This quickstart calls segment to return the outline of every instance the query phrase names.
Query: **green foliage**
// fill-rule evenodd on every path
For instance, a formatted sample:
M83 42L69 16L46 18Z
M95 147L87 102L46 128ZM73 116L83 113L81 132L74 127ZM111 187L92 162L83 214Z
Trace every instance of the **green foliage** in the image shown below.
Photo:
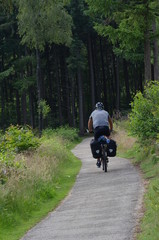
M17 79L16 80L13 85L14 85L14 87L18 90L19 90L20 93L22 93L27 90L31 87L33 87L35 84L35 80L36 78L34 74L33 76L27 77L28 76L23 76L23 78Z
M146 196L146 210L147 210L144 216L142 223L142 232L139 234L138 239L139 240L158 240L159 238L159 230L158 232L159 226L159 180L157 179L151 183L149 188L148 193Z
M34 48L44 50L45 44L48 43L66 44L66 45L70 44L71 40L71 28L72 22L71 17L66 11L64 7L69 2L61 0L60 1L56 1L48 0L50 1L37 0L33 0L28 2L27 0L17 0L18 8L19 6L18 20L19 32L22 37L22 43L27 44L30 48Z
M92 15L92 13L103 18L103 17L110 16L110 18L113 11L116 7L119 4L115 1L111 0L100 0L102 1L94 0L85 0L87 3L89 7L89 9L87 11L88 14L91 15Z
M158 18L158 12L159 4L157 0L149 1L149 0L144 3L141 1L125 1L127 2L108 0L104 1L90 0L86 0L87 4L88 2L89 9L87 12L90 16L94 16L95 27L94 27L97 32L102 36L108 37L114 48L114 52L119 55L129 60L143 60L144 42L144 37L146 29L152 29L152 24L154 20Z
M21 58L15 60L14 63L15 70L18 71L18 72L24 70L22 71L26 71L29 64L30 64L35 67L36 65L36 61L35 56L31 55L32 56L27 55L26 56L22 56Z
M10 68L2 72L0 72L0 81L15 73L15 71L13 67L10 67Z
M34 149L38 147L39 145L39 139L36 137L34 135L31 128L28 126L15 126L11 125L7 130L5 133L5 135L1 138L0 147L0 151L3 152L9 151L18 152L24 151L30 149Z
M38 138L34 136L33 132L32 131L29 126L25 126L21 127L19 126L15 126L11 125L6 131L4 135L1 135L0 142L0 183L6 183L12 173L18 171L18 169L21 169L24 165L23 157L21 157L17 161L16 157L16 153L21 153L19 152L25 151L29 149L34 149L38 147L40 142Z
M144 93L138 92L134 98L134 101L131 103L132 111L130 115L130 129L133 134L138 137L142 140L143 139L152 138L157 139L159 132L159 83L157 82L152 82L145 88Z
M9 179L6 184L0 186L0 204L1 208L0 215L0 229L4 230L0 232L0 239L4 237L12 234L12 239L20 239L24 234L26 230L30 228L45 215L59 204L59 201L65 197L73 183L80 168L81 164L67 148L65 140L60 137L53 135L52 136L48 133L49 138L42 138L42 143L38 149L30 155L29 153L23 155L24 165L20 169L15 172L12 172ZM16 238L17 233L19 237ZM11 239L9 237L5 239Z
M56 133L57 135L62 137L64 139L68 140L72 142L80 140L79 139L78 130L74 128L71 128L67 126L63 127L61 127L56 129Z
M66 126L61 126L61 127L54 129L47 129L43 131L43 136L48 138L49 137L55 136L62 137L63 140L70 141L70 142L79 141L78 129L77 131L77 129Z
M38 111L39 115L41 112L44 120L46 118L48 114L51 110L50 106L47 104L46 100L40 100L38 107Z
M68 67L71 72L72 73L76 73L79 67L82 69L85 69L86 65L86 63L87 51L85 46L82 41L77 38L73 38L75 39L73 40L70 48L70 55L68 59L67 58Z
M140 222L140 231L137 235L136 239L141 240L159 240L159 230L158 232L159 226L159 177L159 145L154 143L148 139L143 141L142 140L142 144L136 141L131 148L125 147L125 151L126 153L125 157L132 159L135 165L139 166L142 171L144 179L148 179L148 181L144 180L146 184L144 196L144 215ZM120 122L117 134L122 135L121 139L125 139L125 145L130 142L130 138L127 134L123 135L123 129L125 132L126 126L122 120L122 125ZM118 141L118 150L121 144L121 141ZM156 89L155 85L153 86Z
M152 164L157 164L159 161L159 157L156 153L152 154L151 159L151 161L154 163Z

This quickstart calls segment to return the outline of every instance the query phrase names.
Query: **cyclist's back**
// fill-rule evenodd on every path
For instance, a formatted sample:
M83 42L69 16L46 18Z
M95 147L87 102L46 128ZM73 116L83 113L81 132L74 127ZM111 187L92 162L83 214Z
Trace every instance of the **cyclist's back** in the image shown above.
M95 129L96 127L103 126L109 126L108 116L109 116L108 112L104 110L96 110L98 109L95 110L92 112L90 117L92 117L93 121L93 128Z
M104 106L103 103L99 102L95 105L95 109L91 114L88 121L88 128L90 132L93 130L94 130L94 135L95 139L97 139L102 135L104 135L108 137L110 136L110 130L112 130L113 126L112 121L110 117L108 112L104 110ZM109 127L110 125L110 129L109 131Z

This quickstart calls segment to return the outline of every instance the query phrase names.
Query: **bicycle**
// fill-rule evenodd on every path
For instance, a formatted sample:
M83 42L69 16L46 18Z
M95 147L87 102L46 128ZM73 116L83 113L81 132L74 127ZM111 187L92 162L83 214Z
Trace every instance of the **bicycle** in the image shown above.
M104 142L100 142L99 140L99 142L101 146L101 153L102 157L101 155L100 159L102 165L102 168L104 172L107 172L108 168L108 162L109 162L107 154L107 143L105 142L106 140ZM104 139L105 139L105 138L103 135Z
M99 168L100 167L102 163L102 168L104 172L107 172L108 168L108 161L109 163L108 157L112 157L116 156L116 152L117 146L115 141L106 137L103 135L101 135L97 140L93 139L91 140L90 145L93 157L93 158L98 159L96 164Z

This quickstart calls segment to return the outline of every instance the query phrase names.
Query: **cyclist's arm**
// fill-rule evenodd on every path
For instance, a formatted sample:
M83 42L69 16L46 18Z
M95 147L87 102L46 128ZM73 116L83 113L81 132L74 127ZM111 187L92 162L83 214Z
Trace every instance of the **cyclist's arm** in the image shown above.
M88 123L88 128L89 132L92 132L93 130L93 122L92 118L89 118Z
M111 132L113 129L113 123L111 118L110 117L109 115L108 117L108 118L110 129Z

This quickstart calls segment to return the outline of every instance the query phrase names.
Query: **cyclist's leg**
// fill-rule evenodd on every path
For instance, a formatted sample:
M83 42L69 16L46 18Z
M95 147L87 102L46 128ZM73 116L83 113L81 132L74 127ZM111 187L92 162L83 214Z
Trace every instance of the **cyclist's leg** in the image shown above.
M102 159L98 158L96 164L99 169L101 166L101 160Z

